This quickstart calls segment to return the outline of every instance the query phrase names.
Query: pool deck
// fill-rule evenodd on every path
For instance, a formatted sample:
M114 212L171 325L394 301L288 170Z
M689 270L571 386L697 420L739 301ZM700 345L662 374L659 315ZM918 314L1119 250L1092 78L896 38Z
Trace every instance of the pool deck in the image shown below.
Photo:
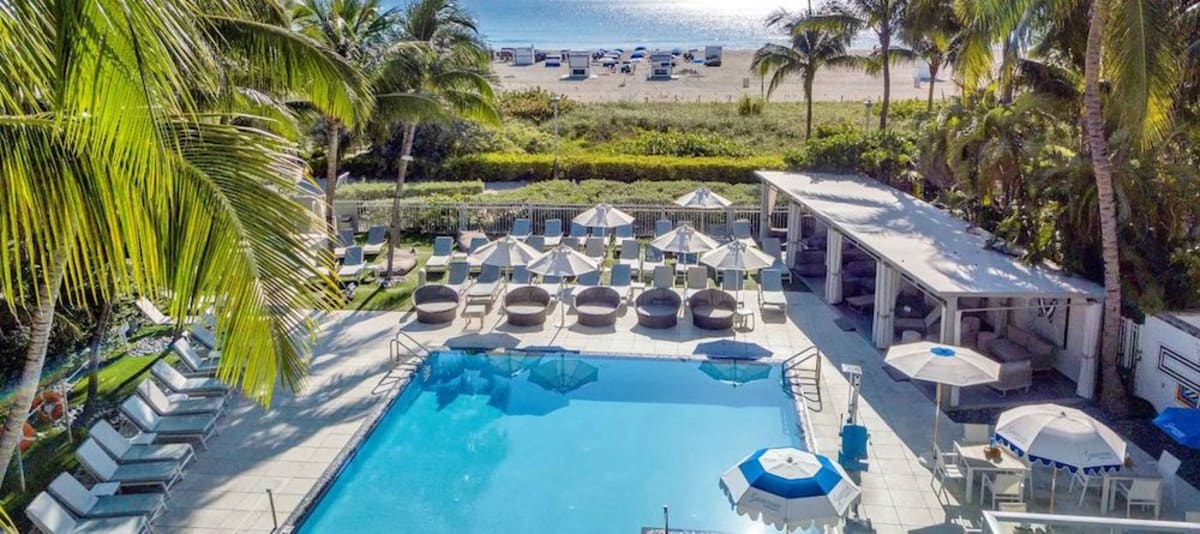
M399 383L389 359L389 342L399 328L427 346L500 347L551 347L588 352L619 353L675 358L703 358L712 352L779 362L815 343L824 356L820 405L811 405L807 417L816 451L835 457L839 447L839 421L846 411L849 387L839 368L846 362L863 366L860 419L870 430L870 469L856 475L864 491L858 512L874 532L962 532L962 525L979 526L979 505L962 505L958 500L964 489L951 485L949 497L939 498L931 484L930 469L920 457L930 450L933 403L911 383L894 381L882 370L880 354L858 332L843 331L833 324L839 313L811 293L788 293L788 313L755 314L753 329L713 333L694 328L685 316L673 330L648 330L637 327L633 312L624 310L614 329L574 326L574 315L567 314L567 327L557 329L558 309L543 328L513 328L505 325L498 308L467 328L464 319L434 327L415 323L412 314L391 312L340 312L325 316L306 388L299 394L278 393L269 412L243 399L220 420L220 434L212 440L171 493L167 512L155 522L156 531L185 533L270 532L274 526L267 489L274 494L275 516L281 525L364 423L369 420ZM1077 492L1066 493L1068 477L1060 477L1057 511L1097 516L1098 492L1093 489L1081 510ZM1165 496L1164 520L1181 518L1184 510L1200 510L1200 492L1179 480L1177 507ZM1033 511L1045 511L1050 480L1035 470ZM941 413L941 445L947 449L962 433L962 428ZM1130 452L1137 463L1150 462L1149 455L1130 444ZM755 296L748 291L744 297L753 305Z

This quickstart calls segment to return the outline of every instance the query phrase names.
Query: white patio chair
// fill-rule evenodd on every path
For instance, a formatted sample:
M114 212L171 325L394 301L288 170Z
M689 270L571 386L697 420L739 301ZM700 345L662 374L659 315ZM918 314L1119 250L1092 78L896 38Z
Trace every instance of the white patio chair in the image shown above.
M1138 478L1127 485L1121 484L1117 486L1117 495L1127 501L1127 517L1132 517L1132 508L1136 506L1154 509L1154 518L1159 519L1162 480Z
M965 474L960 466L960 455L955 452L942 452L936 445L934 448L935 457L935 461L931 485L937 492L947 494L949 493L946 487L946 481L950 480L965 481ZM933 485L937 482L937 486Z
M1181 465L1181 460L1173 455L1165 449L1161 454L1156 464L1158 474L1162 481L1162 485L1169 489L1171 496L1172 509L1177 506L1176 491L1177 472Z
M1024 502L1024 476L1017 474L997 473L992 476L983 478L980 490L980 500L982 504L985 493L991 492L991 506L994 510L999 502L1011 502L1015 503Z
M1081 485L1079 504L1082 508L1089 487L1093 477L1087 474L1082 470L1078 470L1072 475L1070 484L1068 489L1068 493L1075 490L1073 489L1077 483Z

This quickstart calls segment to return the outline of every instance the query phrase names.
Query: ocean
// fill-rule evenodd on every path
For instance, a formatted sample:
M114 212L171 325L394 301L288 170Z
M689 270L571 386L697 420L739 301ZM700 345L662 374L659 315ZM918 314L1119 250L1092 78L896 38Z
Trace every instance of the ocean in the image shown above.
M785 1L777 0L459 0L459 4L474 16L486 41L493 47L532 46L546 49L575 48L590 49L644 46L651 48L701 48L706 45L721 45L728 49L754 50L769 42L783 42L785 37L765 27L764 19L780 7L795 11L806 9L807 3L802 0ZM854 42L854 48L872 48L872 40L868 34ZM385 0L386 5L403 5L406 0ZM817 0L814 9L821 3Z

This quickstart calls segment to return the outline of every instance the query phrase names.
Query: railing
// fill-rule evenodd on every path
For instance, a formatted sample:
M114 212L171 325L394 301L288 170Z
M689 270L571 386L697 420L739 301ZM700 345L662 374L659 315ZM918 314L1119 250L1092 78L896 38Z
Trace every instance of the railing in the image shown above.
M390 358L393 363L406 363L403 359L405 355L418 360L422 360L430 355L433 351L422 343L403 331L397 331L396 335L389 343L389 354Z
M426 234L453 234L460 230L481 230L493 234L509 233L516 218L530 218L536 233L541 232L547 219L560 219L563 223L564 232L568 230L571 219L595 205L587 204L496 203L433 203L418 201L406 201L401 204L400 227L402 231ZM729 220L744 219L750 220L751 234L757 236L761 223L760 209L756 206L737 206L722 210L706 210L682 207L671 204L617 204L617 208L635 218L633 225L637 236L652 236L656 220L665 218L674 221L688 221L696 228L713 233L723 233ZM334 209L339 221L360 232L369 226L389 224L391 200L335 201ZM787 210L776 210L769 221L772 227L784 227L787 222Z
M1198 531L1195 523L1171 521L1049 514L988 511L983 511L983 532L991 534L1016 532L1023 527L1032 532L1058 532L1103 533L1118 534L1127 532L1148 533L1193 533Z
M781 379L789 395L800 394L809 402L809 409L819 412L822 408L822 400L820 388L820 380L823 357L815 345L807 348L786 359L782 364L782 375ZM794 377L789 377L789 373L794 371ZM813 362L811 366L806 366L808 362Z

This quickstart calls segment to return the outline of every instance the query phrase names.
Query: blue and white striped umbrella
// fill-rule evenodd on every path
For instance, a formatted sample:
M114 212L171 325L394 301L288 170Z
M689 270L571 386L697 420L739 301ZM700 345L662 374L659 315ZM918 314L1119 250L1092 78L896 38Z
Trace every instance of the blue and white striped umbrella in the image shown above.
M825 457L793 448L764 448L751 454L723 475L720 484L737 513L772 525L781 530L789 531L799 528L808 528L839 523L850 507L859 497L861 491L848 477L842 467Z

